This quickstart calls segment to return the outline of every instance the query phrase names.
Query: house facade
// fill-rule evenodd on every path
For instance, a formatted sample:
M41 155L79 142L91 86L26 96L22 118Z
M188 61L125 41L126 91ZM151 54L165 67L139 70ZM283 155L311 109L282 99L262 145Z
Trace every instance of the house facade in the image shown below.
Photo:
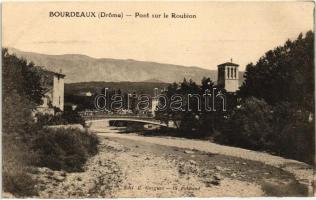
M37 109L38 112L50 114L55 114L55 112L59 110L62 111L64 110L64 81L65 75L63 74L45 70L41 70L41 74L42 74L41 78L41 82L42 86L44 89L44 94L43 101L42 105L38 106Z

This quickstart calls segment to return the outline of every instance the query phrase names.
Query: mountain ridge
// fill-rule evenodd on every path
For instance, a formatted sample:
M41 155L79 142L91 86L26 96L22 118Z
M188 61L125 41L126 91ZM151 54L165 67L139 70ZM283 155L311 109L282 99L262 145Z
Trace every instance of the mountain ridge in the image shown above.
M66 76L65 83L72 83L96 81L113 82L127 81L134 82L146 82L149 80L153 80L166 83L179 82L185 78L187 79L191 79L199 84L203 77L210 77L215 83L217 79L217 70L210 70L194 66L186 66L147 61L140 61L132 59L95 58L81 54L71 54L53 55L23 51L13 48L8 48L9 53L13 53L17 56L44 68L51 71L58 72L62 71ZM242 79L242 71L240 75ZM239 80L240 84L243 80Z

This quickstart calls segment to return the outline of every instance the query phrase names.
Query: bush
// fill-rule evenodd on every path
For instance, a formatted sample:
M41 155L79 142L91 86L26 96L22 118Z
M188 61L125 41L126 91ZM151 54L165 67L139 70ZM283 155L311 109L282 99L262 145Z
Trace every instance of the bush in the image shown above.
M57 129L43 129L39 131L38 135L33 142L32 149L39 153L39 158L36 165L43 167L47 167L56 170L63 170L71 172L74 171L82 171L82 168L89 156L91 156L97 153L97 146L99 141L96 135L81 131L77 129L64 129L61 128Z
M287 102L282 102L274 107L274 118L273 122L274 130L273 138L271 138L275 143L274 147L272 150L278 154L290 158L295 159L312 164L314 163L315 147L315 136L314 134L315 126L314 120L309 120L310 114L309 112L305 110L299 109Z
M78 113L78 112L70 110L68 110L63 112L55 115L47 114L43 114L39 113L36 115L38 123L42 125L59 125L76 124L80 124L84 126L85 125L85 121Z
M2 169L3 187L3 191L9 192L13 194L17 197L30 196L38 194L34 187L36 183L35 182L28 173L30 170L30 168L26 166L30 165L36 157L35 152L30 152L28 148L21 142L12 136L4 135L2 143L3 145L3 164Z
M271 145L269 139L272 133L272 115L270 107L264 100L260 100L253 97L245 100L240 107L233 112L230 118L226 121L221 134L216 139L227 144L258 150L267 149Z
M315 142L314 129L314 125L310 123L311 124L298 124L293 126L289 126L284 129L280 134L281 134L281 140L275 145L279 148L276 148L273 150L282 156L298 160L311 164L314 164L315 154Z
M12 193L15 197L20 197L36 195L37 193L34 187L35 183L28 173L30 172L30 164L36 159L36 155L28 147L29 142L28 138L36 132L31 114L31 102L27 98L23 98L18 94L16 90L12 90L11 93L7 93L3 95L3 108L2 113L4 117L2 127L2 157L3 155L2 165L3 191Z
M260 100L253 97L252 98L248 98L242 103L240 108L236 108L229 119L225 121L226 126L222 127L221 133L216 136L216 141L230 145L257 150L262 150L277 154L277 155L302 161L313 165L315 152L314 120L309 122L309 112L298 108L291 104L286 102L282 102L273 107L268 105L264 100Z

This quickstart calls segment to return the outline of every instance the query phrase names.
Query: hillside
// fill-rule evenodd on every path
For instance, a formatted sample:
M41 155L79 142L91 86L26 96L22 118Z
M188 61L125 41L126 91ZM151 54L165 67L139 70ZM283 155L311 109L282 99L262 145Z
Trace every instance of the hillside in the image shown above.
M88 82L94 81L113 82L127 81L134 82L166 82L164 83L178 82L183 80L183 78L191 79L199 83L204 76L210 78L215 81L217 80L217 70L209 70L197 67L188 67L177 65L157 63L156 62L138 61L129 59L125 60L120 59L100 58L94 58L84 55L76 54L54 55L49 55L30 52L24 52L13 48L9 48L9 52L14 53L19 57L22 57L29 61L31 61L37 65L42 66L48 70L58 72L61 70L66 76L65 83ZM242 72L239 76L242 77Z
M131 93L136 92L140 94L146 94L153 95L154 93L154 89L156 88L160 89L165 88L169 85L168 83L150 82L83 82L81 83L73 83L65 84L65 94L66 96L71 95L82 95L88 92L90 92L94 94L96 93L100 93L104 88L108 88L110 92L110 90L121 90L121 92L126 93L133 94Z

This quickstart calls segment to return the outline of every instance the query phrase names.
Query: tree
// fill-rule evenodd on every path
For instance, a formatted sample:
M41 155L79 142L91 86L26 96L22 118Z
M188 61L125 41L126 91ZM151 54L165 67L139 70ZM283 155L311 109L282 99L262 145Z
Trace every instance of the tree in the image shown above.
M156 113L157 118L167 123L172 120L177 127L185 132L195 130L199 128L198 116L199 112L197 100L195 97L189 99L188 96L190 94L200 94L200 88L196 83L191 80L187 81L185 78L180 84L175 83L171 84L167 87L167 91L163 93L166 97L167 103L164 99L160 99L160 103L165 105L165 109L161 110Z
M3 96L9 95L12 91L16 91L22 98L26 98L34 104L34 106L42 104L42 97L44 96L43 91L44 93L44 88L42 88L41 80L42 74L40 68L35 67L33 63L27 63L27 61L23 59L18 58L14 55L9 54L8 49L2 49L2 56L3 66L2 70L3 84Z
M279 102L285 101L293 104L299 109L306 109L313 113L314 109L314 36L313 32L309 31L305 35L305 38L301 33L296 40L292 41L288 40L284 45L276 48L265 53L256 64L251 63L247 65L245 75L244 74L245 80L238 93L239 97L243 98L251 96L258 98L263 98L268 104L273 105L277 104Z
M288 157L303 161L308 163L313 164L314 160L315 150L315 132L314 134L315 126L314 128L315 123L314 119L309 118L310 113L306 110L298 110L288 102L284 102L276 104L273 109L273 134L270 139L274 144L271 149L279 155Z
M15 55L10 55L7 49L3 49L2 54L3 65L2 69L3 75L3 114L5 117L3 121L3 130L5 134L17 135L22 136L30 135L32 132L32 127L34 123L32 115L32 110L36 109L36 106L42 103L43 92L43 88L41 86L41 77L40 70L33 65L32 63L28 64L25 60L17 58Z
M258 99L254 97L251 97L244 100L241 104L240 108L234 110L230 118L226 121L226 125L223 129L222 135L219 139L223 142L231 145L240 146L246 148L257 149L258 150L266 149L271 146L270 139L273 132L271 107L263 100Z
M288 40L285 44L267 52L260 58L256 64L251 63L247 65L245 75L245 81L238 92L238 96L242 103L240 108L236 108L226 122L228 126L224 126L223 133L219 139L229 144L254 149L259 149L271 151L279 155L311 163L314 153L314 66L314 33L310 31L304 35L300 34L295 41Z
M166 104L166 108L156 112L156 118L157 118L166 123L173 121L177 128L184 133L188 133L192 137L200 137L198 138L209 136L215 132L218 127L219 129L226 113L223 109L223 104L226 103L227 98L224 100L215 96L221 93L223 97L227 96L235 98L234 96L230 96L223 88L219 88L208 78L204 77L201 82L200 86L193 81L184 79L182 83L174 83L169 85L166 92L163 93L168 101L167 104L164 99L160 99L160 104ZM213 108L213 94L215 102ZM231 108L232 104L228 107Z

